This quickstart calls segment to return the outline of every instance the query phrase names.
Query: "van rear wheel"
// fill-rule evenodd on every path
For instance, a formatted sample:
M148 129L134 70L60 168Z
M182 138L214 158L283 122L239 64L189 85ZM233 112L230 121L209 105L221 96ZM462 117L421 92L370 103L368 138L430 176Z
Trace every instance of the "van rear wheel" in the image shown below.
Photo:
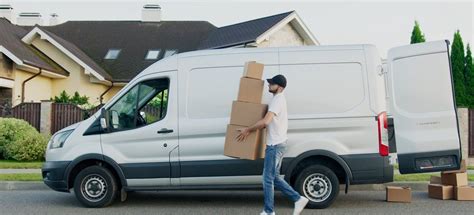
M323 165L316 164L308 167L302 170L297 177L295 187L301 195L305 196L309 201L306 207L314 209L321 209L329 207L335 200L339 193L339 181L336 175L332 170L327 167Z
M101 166L95 166L88 167L80 171L76 177L74 183L74 192L76 197L84 206L89 207L97 208L104 207L110 205L114 201L118 194L118 189L116 180L112 173L107 169Z

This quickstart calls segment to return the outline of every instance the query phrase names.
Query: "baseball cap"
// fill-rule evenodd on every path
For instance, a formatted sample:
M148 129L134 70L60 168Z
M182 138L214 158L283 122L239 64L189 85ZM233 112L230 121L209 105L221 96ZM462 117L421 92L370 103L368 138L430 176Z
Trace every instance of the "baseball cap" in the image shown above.
M270 79L266 79L269 84L276 84L284 88L285 88L287 84L287 80L286 79L283 75L279 74L280 75L277 75Z

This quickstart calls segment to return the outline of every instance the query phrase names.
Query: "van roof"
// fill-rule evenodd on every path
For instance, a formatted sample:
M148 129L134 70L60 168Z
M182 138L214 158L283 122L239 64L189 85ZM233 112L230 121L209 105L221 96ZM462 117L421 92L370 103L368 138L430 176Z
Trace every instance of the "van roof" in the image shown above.
M137 77L149 74L157 71L157 69L164 71L169 70L176 69L176 64L179 58L197 57L202 56L229 54L248 53L274 52L278 50L283 51L309 51L313 50L315 51L354 50L365 50L370 53L376 53L376 57L378 54L375 45L369 44L357 44L355 45L331 45L309 46L287 47L281 47L259 48L239 48L217 49L201 50L182 53L176 54L163 59L158 61L151 65L140 73Z
M226 54L245 53L266 52L270 52L278 50L283 51L312 50L316 51L333 50L361 50L366 47L375 48L375 45L369 44L354 44L356 45L350 44L352 45L322 45L306 46L284 47L280 47L258 48L239 48L219 49L203 50L193 51L182 53L180 53L176 56L179 58L193 57L205 55Z

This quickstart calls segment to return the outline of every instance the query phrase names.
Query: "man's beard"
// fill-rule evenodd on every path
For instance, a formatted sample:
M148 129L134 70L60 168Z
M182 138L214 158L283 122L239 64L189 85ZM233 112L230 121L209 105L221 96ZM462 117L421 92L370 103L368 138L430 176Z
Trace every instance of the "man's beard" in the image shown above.
M275 94L277 90L273 90L269 89L269 92L274 94L274 92Z

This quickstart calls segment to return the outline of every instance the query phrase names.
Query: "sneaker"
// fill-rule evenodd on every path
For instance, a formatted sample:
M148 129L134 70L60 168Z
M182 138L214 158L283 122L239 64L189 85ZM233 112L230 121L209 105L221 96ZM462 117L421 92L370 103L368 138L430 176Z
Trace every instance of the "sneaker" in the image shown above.
M263 211L259 214L262 215L275 215L275 212L269 213L265 213L267 212Z
M299 200L295 202L295 206L294 210L293 215L299 215L305 207L309 200L306 198L302 196L301 196Z

